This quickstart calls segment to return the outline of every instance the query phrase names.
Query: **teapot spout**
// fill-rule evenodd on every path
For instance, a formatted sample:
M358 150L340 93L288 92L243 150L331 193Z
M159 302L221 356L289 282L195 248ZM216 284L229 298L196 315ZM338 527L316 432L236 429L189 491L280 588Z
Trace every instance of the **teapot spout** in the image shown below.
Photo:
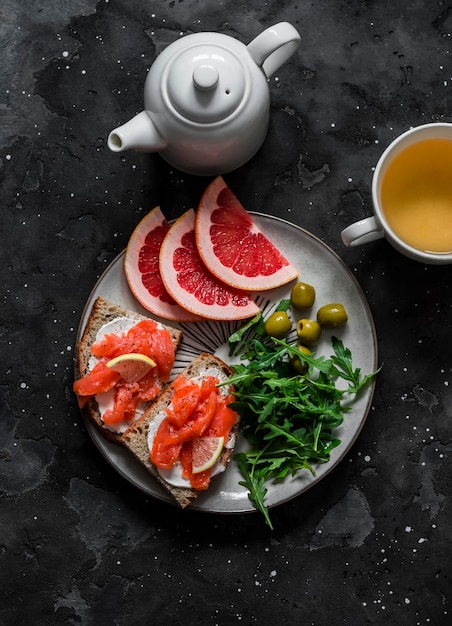
M156 152L166 147L166 141L156 128L150 117L146 111L142 111L126 123L110 132L107 142L109 148L114 152L121 152L126 150L133 149L144 152Z

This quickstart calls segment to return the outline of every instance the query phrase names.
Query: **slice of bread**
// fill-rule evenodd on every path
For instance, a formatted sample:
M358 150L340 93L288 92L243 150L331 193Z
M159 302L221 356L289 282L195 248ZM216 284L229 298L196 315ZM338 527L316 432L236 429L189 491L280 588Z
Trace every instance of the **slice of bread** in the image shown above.
M92 358L91 347L96 341L98 331L106 324L120 318L130 318L138 322L149 318L133 311L127 309L111 302L99 296L94 302L83 333L81 338L77 345L76 351L75 368L75 375L76 379L81 378L90 372ZM122 433L117 433L110 429L103 423L97 402L94 398L90 398L83 409L91 421L102 433L108 440L119 443L122 437ZM169 326L163 325L169 332L176 352L182 337L182 332Z
M171 402L174 385L170 384L160 393L151 406L123 435L121 442L146 468L174 498L181 508L186 508L201 492L189 487L177 487L168 483L160 474L157 467L151 462L148 444L148 430L151 423L161 411L165 410ZM190 365L185 368L182 373L186 378L201 377L207 374L209 369L213 368L218 371L218 376L222 382L226 382L232 373L228 365L214 355L202 353L192 361ZM239 423L239 418L231 431L228 447L224 447L218 462L221 471L225 468L232 454L237 438ZM227 388L229 392L233 392L231 388Z

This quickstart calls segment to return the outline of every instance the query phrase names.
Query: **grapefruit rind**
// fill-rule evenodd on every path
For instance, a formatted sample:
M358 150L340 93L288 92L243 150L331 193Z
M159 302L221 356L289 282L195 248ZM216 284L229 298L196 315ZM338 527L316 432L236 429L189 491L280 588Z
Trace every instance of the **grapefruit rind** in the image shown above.
M134 297L145 309L158 316L165 319L180 322L186 322L199 321L199 318L179 306L168 294L164 293L164 287L161 277L159 265L159 244L168 230L169 225L159 206L155 206L138 224L131 235L126 249L124 261L124 269L127 282ZM140 267L143 263L143 258L147 254L149 259L144 259L147 264L147 271L144 273L140 271ZM149 246L146 241L147 237L151 239ZM148 288L143 282L148 280Z
M220 280L234 288L252 292L264 291L282 286L297 278L298 272L256 224L253 219L227 185L220 175L212 181L203 194L197 209L195 226L196 242L199 254L209 271Z
M163 282L167 291L180 306L199 316L207 319L228 321L245 319L253 316L259 312L259 308L246 292L232 288L211 274L203 264L196 247L195 236L195 214L192 208L177 219L171 226L161 246L160 253L160 269Z

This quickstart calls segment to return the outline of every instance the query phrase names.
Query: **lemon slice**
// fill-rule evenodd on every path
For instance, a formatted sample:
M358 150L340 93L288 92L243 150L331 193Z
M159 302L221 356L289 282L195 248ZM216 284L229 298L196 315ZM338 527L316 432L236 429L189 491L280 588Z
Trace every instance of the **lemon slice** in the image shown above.
M212 467L216 463L219 458L224 446L224 437L213 437L200 437L193 439L192 450L192 471L194 474L202 472Z
M116 357L107 362L106 366L111 369L119 373L126 382L133 383L137 382L147 374L152 369L157 365L152 359L145 355L140 353L127 353Z

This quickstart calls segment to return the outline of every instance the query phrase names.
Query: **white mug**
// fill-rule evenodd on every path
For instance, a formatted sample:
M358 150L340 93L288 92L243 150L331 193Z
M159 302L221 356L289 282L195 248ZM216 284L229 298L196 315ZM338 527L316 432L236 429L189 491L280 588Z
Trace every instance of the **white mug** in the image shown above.
M341 234L343 243L350 248L385 237L394 248L411 259L428 264L452 264L452 123L431 123L410 129L392 142L381 155L375 170L372 183L372 196L374 215L356 222L344 229ZM436 197L440 188L443 192L442 199Z

